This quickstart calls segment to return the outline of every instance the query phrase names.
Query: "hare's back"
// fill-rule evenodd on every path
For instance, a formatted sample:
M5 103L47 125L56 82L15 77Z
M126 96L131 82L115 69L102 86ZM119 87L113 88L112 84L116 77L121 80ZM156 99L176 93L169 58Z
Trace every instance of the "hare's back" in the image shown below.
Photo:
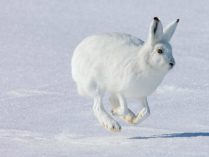
M106 58L112 58L117 57L118 59L121 57L126 57L126 55L133 55L134 52L141 47L144 42L136 37L128 34L116 33L102 33L104 34L99 34L87 37L78 45L74 52L73 56L73 60L83 60L83 62L86 58L88 61L97 59Z
M116 33L104 33L102 34L101 34L90 36L84 39L77 47L74 53L75 56L78 52L78 54L87 55L104 55L110 53L116 53L122 50L127 50L136 48L141 47L141 46L143 43L143 41L134 36L128 34Z
M112 79L118 73L118 69L122 65L127 65L127 62L129 62L130 58L135 58L136 54L143 43L143 41L131 35L126 34L114 33L104 33L106 34L101 34L88 37L83 40L77 47L74 52L72 59L72 75L74 80L78 83L85 82L84 85L88 82L93 78L100 82L104 83L103 78L106 78L106 80Z

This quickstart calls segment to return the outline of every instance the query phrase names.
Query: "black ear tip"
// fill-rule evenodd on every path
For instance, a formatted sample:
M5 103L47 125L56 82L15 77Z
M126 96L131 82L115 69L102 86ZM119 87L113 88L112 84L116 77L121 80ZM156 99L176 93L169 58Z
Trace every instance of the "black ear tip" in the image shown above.
M177 19L176 23L177 21L177 24L180 20L181 19Z
M154 20L159 21L160 21L158 17L154 17Z

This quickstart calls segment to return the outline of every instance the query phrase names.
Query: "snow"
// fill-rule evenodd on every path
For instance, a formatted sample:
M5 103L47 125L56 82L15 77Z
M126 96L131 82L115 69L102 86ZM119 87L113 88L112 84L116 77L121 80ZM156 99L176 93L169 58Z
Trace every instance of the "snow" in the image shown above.
M123 1L117 0L113 1L87 0L65 0L61 1L55 0L0 0L0 105L0 157L47 157L118 156L122 157L133 156L154 156L158 157L165 156L174 157L179 156L190 157L194 156L205 157L209 156L209 97L209 67L208 63L209 55L207 46L209 41L208 12L209 2L205 0L198 1L192 0L159 1L155 0L149 1L143 0ZM92 111L92 100L80 97L71 78L70 62L73 50L84 37L100 32L122 32L132 34L142 39L146 39L149 24L154 16L160 17L164 25L180 17L180 22L172 41L173 51L177 64L174 69L170 72L155 93L149 97L151 116L138 126L130 126L119 120L122 125L122 133L109 133L101 127L95 118ZM129 105L136 113L141 107L136 100L129 100Z

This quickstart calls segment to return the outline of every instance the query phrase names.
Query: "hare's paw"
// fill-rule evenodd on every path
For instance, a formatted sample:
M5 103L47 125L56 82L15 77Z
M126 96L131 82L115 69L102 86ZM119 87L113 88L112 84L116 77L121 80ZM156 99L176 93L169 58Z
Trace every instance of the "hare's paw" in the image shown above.
M136 116L129 108L128 110L128 114L124 115L126 116L121 116L122 119L126 122L130 124L135 125L134 120Z
M134 121L136 117L137 116L133 113L135 112L132 112L129 108L128 111L126 114L123 114L123 113L120 108L121 107L116 107L118 108L113 108L112 111L111 111L114 116L117 116L126 122L130 124L135 125Z
M135 125L141 122L147 118L150 114L150 112L149 108L143 108L135 117L133 120L133 124L135 124Z
M102 116L104 117L99 117L98 119L100 123L103 127L109 131L113 132L117 132L121 131L121 127L118 122L111 118L112 117L106 116Z

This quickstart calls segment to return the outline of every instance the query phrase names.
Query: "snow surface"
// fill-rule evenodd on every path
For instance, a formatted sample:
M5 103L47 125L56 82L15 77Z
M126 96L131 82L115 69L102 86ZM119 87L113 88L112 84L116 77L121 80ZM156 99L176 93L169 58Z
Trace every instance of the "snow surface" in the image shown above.
M0 100L0 157L70 157L99 156L126 157L130 156L151 157L209 157L209 151L209 54L208 49L209 43L209 21L208 0L177 0L173 1L141 0L124 1L120 0L84 0L9 0L0 0ZM173 50L177 65L167 76L155 93L148 98L151 110L151 116L141 124L137 126L130 126L119 120L122 125L122 133L109 133L99 125L92 112L92 100L78 96L75 86L71 78L70 62L73 50L84 37L100 32L122 32L132 34L146 40L149 24L154 16L160 17L164 25L180 17L180 23L172 40ZM139 110L141 106L136 100L129 100L129 105L135 112Z

